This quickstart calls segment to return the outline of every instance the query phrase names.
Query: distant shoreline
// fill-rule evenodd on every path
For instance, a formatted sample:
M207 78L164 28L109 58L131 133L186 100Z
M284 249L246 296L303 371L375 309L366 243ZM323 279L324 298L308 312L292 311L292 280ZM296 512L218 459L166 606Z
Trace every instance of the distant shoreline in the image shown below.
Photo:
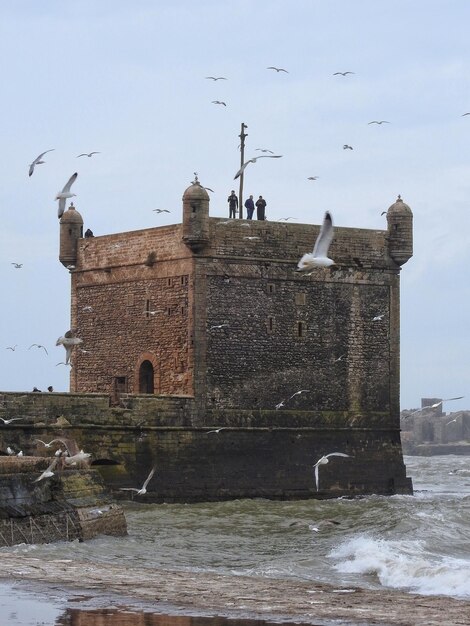
M463 625L470 614L470 601L450 598L446 596L426 596L387 589L371 590L354 587L342 588L326 584L296 580L227 575L162 569L149 569L107 564L85 563L69 559L38 559L10 553L1 553L0 583L27 582L36 583L59 585L70 591L92 591L97 597L116 594L134 599L154 606L156 613L162 613L162 604L176 607L179 615L195 611L200 614L238 617L242 614L257 619L273 619L318 624L320 620L347 620L348 624L363 624L413 626Z

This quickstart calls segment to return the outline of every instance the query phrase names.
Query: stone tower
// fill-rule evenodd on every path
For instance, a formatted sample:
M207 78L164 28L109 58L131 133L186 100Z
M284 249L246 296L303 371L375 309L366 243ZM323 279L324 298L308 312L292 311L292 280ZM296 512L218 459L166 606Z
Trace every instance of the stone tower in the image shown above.
M399 195L395 203L390 206L387 212L388 234L388 243L389 253L392 259L400 266L407 262L411 257L413 253L413 215L409 206L405 204Z
M78 242L83 236L83 218L71 202L70 207L64 213L60 219L60 242L59 261L66 267L72 265L76 266L77 256L77 246Z
M204 187L202 187L196 175L193 183L185 191L183 195L183 233L182 238L186 245L190 247L193 251L197 252L203 249L209 241L209 196Z

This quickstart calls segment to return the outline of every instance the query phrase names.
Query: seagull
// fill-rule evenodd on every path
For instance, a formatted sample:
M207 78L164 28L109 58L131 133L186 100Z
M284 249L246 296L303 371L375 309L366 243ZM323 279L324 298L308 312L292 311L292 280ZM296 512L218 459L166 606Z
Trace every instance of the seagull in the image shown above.
M80 450L80 451L72 456L68 456L64 458L65 464L68 465L76 465L77 462L84 461L90 458L91 454L90 453L86 453L82 450Z
M311 176L310 178L309 176L307 180L311 180L314 181L318 179L320 177L316 176Z
M22 457L24 456L23 451L19 451L21 452L18 452L16 456L18 457Z
M212 103L225 106L226 108L226 103L222 101L218 101L219 100L215 101L212 101Z
M14 265L15 269L19 269L22 268L23 264L21 263L12 262L11 264Z
M15 418L5 419L1 417L0 416L0 420L6 425L7 425L13 422L14 421L25 419L23 417Z
M331 214L327 211L317 239L314 246L312 253L308 253L303 255L298 264L296 271L303 272L310 271L315 267L327 267L335 264L335 262L327 256L328 250L329 247L333 238L333 226Z
M162 209L156 208L158 209L153 209L153 211L159 213L159 214L162 213L170 213L170 211L166 209Z
M70 192L70 188L75 181L79 173L74 173L69 179L63 188L61 192L58 192L55 199L59 200L58 215L59 220L61 218L65 210L65 199L72 197L77 195Z
M229 326L228 323L223 323L225 324L215 325L210 327L210 330L224 328Z
M380 125L384 123L390 123L389 121L383 120L378 121L374 120L374 121L369 122L368 125L373 124L378 124Z
M15 453L14 450L10 447L8 446L6 450L7 451L7 455L11 456L16 454Z
M290 73L288 71L282 68L278 68L273 66L271 66L266 69L269 69L274 70L279 73L280 72Z
M461 116L465 116L470 115L470 112L466 112L468 113L465 113Z
M310 390L299 390L292 395L286 400L282 401L275 406L275 409L278 409L286 405L284 404L288 402L292 399L292 398L303 393L310 392Z
M92 151L94 152L87 153L83 153L77 156L76 158L82 157L83 156L92 157L92 155L101 153L98 151Z
M256 151L260 151L264 153L269 152L270 154L274 154L274 152L268 149L263 149L257 148Z
M17 344L13 345L15 346L9 346L4 349L7 349L12 351L16 351L15 350L17 346Z
M349 150L353 150L353 147L347 144L344 144L343 147L344 150L349 149Z
M61 362L59 362L55 365L57 366L61 365L70 366L71 368L71 363Z
M87 305L82 308L82 311L91 312L93 311L93 307L91 305Z
M456 423L458 418L455 418L446 423L446 426L452 423Z
M45 471L36 479L32 482L38 482L46 478L52 477L54 475L54 471L53 471L58 462L58 457L57 457L53 459L51 463Z
M387 211L382 211L381 213L381 217L382 216L387 214Z
M280 218L279 221L287 221L291 219L298 219L295 217L286 217L284 218Z
M214 190L210 188L206 187L203 187L204 189L213 193L214 193Z
M343 358L347 355L343 354L341 355L337 358L336 358L334 362L339 362L343 360Z
M219 77L207 76L209 77L205 77L205 79L210 79L214 81L223 80L227 80L227 78L225 77Z
M60 439L54 439L52 440L48 443L40 439L36 439L35 441L43 444L46 448L50 448L52 445L53 444L57 442L62 443L64 442Z
M334 76L338 75L345 76L349 74L354 74L356 73L351 71L348 71L344 72L336 72L333 74Z
M154 474L156 469L155 465L150 472L141 489L133 488L121 488L120 490L132 491L136 492L136 495L143 495L147 493L147 486Z
M317 492L319 489L319 466L322 465L327 464L329 461L329 457L333 456L346 457L350 457L350 455L343 453L338 452L334 452L321 457L314 465L316 486Z
M47 355L48 353L47 349L43 345L34 343L27 349L31 349L33 347L37 347L38 349L43 348Z
M374 316L372 321L381 321L383 318L385 314L380 314L376 316Z
M56 346L63 345L66 351L66 359L65 364L69 364L70 360L71 354L73 347L83 342L82 338L78 338L73 330L70 330L65 333L65 335L58 338L56 342Z
M243 239L252 240L258 240L261 238L257 236L246 236L242 238L245 238Z
M243 164L234 177L234 181L235 180L242 174L249 163L256 163L257 160L261 158L280 158L283 156L281 155L260 155L262 156L255 157L250 159Z
M421 412L427 409L434 409L438 407L444 403L445 402L452 401L464 398L464 396L458 396L460 397L456 397L444 399L436 403L422 407L421 408L416 410L409 414L404 418L406 418Z
M217 435L220 431L225 429L228 427L220 427L220 428L208 431L204 434L217 433Z
M34 171L36 165L46 163L42 160L41 160L44 155L49 152L55 150L53 149L49 149L51 150L47 150L36 157L29 167L29 176L31 177Z

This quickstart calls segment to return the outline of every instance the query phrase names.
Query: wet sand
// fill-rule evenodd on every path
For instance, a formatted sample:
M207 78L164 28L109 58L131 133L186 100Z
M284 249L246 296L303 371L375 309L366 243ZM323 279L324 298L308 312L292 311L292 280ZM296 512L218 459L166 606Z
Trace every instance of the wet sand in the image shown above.
M419 626L461 626L470 624L470 602L442 596L425 596L390 590L369 590L353 587L341 588L323 584L293 580L175 571L170 570L134 568L112 564L81 563L74 560L47 560L2 553L0 576L6 584L22 581L21 588L40 583L46 594L48 589L64 590L64 594L81 591L104 602L113 595L136 600L148 607L152 606L157 613L170 612L173 606L178 614L253 618L302 622L308 624L327 624L334 619L346 624L361 624Z

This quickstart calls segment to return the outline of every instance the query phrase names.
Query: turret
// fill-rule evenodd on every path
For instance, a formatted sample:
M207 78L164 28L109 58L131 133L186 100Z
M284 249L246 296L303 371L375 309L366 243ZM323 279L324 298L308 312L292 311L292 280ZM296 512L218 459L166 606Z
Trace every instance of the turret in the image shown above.
M193 251L197 252L206 246L209 241L209 196L207 190L200 184L196 174L194 182L186 189L183 195L183 232L182 237L185 244L190 247Z
M399 194L395 203L390 206L387 212L388 234L388 249L390 256L396 264L400 266L407 262L413 256L413 215L409 206L403 202Z
M66 267L76 264L77 258L77 243L79 239L83 237L83 220L80 214L71 203L67 211L66 210L60 219L60 242L59 261Z

